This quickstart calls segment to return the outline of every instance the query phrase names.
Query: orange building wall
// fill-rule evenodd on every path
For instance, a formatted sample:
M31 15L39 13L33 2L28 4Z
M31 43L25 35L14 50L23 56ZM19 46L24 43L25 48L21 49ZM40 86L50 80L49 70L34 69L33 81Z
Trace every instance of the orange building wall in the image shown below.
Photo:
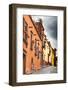
M35 53L34 44L33 45L33 50L30 49L30 31L32 31L34 35L32 40L35 41L35 39L39 40L39 48L41 52L42 50L42 42L39 37L35 27L34 26L30 18L30 16L26 16L22 17L24 18L28 25L28 42L27 49L24 42L23 45L23 49L27 52L26 55L26 59L25 72L27 73L31 73L32 71L32 62L31 64L32 60L31 60L33 57L33 61L34 69L37 70L41 68L41 61L43 60L38 59L36 55L35 57Z

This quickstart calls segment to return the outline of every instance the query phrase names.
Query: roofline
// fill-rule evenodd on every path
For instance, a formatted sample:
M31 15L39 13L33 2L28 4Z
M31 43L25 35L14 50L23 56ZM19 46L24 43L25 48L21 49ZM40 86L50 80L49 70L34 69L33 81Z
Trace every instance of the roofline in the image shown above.
M29 15L28 15L30 18L34 26L39 37L41 41L42 41L39 34L38 33L37 29L33 21L31 16Z

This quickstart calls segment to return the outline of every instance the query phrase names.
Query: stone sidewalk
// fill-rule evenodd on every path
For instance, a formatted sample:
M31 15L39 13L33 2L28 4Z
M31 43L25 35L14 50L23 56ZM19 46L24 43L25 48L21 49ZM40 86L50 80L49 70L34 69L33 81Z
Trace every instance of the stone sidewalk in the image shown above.
M36 71L33 71L32 74L46 74L53 73L57 73L57 67L51 66L46 66L44 68L43 66L40 70Z

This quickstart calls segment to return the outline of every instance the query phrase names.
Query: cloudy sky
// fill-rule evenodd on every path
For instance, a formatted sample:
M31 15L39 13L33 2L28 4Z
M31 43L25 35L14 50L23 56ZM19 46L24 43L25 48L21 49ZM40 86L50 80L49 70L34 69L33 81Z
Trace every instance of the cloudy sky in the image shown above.
M57 48L57 16L32 16L32 18L35 22L39 20L40 19L42 19L42 22L44 27L44 31L47 37L48 41L50 41L51 44L53 48Z

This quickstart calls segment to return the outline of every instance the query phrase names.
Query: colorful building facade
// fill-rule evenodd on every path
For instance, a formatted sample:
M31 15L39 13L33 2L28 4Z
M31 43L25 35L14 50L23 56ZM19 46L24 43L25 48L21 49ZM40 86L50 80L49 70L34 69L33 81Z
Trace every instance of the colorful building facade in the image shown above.
M43 28L41 20L39 22L35 22L33 21L31 16L27 15L24 15L23 18L23 72L24 74L28 74L32 73L32 70L36 70L35 71L40 69L42 64L43 56L42 58L43 50L42 46L43 38L44 28Z
M42 68L43 64L46 65L51 65L56 66L56 62L57 64L56 59L57 61L56 54L56 49L53 49L45 34L44 33L44 28L42 24L42 20L41 19L37 22L33 21L32 17L29 15L24 15L23 18L23 74L30 74L34 71L36 71Z
M46 35L44 35L43 42L43 60L45 65L49 65L56 66L55 63L56 65L56 53L55 55L56 51L56 50L52 48L52 47L49 41L47 40Z

